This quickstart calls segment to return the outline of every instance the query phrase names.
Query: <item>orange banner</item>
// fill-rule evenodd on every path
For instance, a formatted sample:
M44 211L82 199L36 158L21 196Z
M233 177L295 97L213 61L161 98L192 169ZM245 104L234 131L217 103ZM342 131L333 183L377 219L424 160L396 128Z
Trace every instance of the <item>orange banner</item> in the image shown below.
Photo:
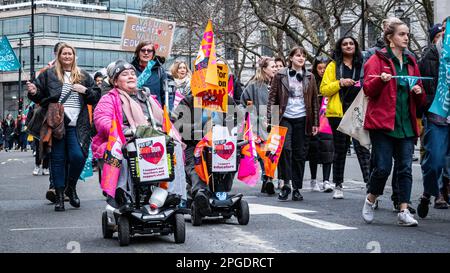
M263 159L265 172L268 177L274 178L275 173L280 157L283 147L288 128L284 127L277 126L273 126L267 140L257 151L260 157Z
M191 80L191 90L194 97L194 107L207 109L210 110L222 112L228 112L228 69L227 65L223 64L217 64L218 85L213 85L205 83L206 73L206 69L195 71Z

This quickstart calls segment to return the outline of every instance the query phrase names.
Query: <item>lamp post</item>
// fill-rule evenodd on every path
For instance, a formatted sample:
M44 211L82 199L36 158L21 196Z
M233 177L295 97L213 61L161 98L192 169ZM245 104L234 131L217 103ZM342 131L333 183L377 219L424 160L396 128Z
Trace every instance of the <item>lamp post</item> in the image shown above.
M19 77L18 82L19 86L18 91L18 98L19 102L20 102L22 91L22 73L23 67L21 67L20 66L18 75ZM23 44L22 42L22 38L20 38L19 41L18 45L19 47L19 64L23 63L22 62L22 48ZM20 110L20 103L18 109Z
M365 0L361 0L361 16L362 26L361 37L362 35L361 50L364 51L365 51L365 30L366 26L365 19Z
M31 17L30 36L30 80L34 80L35 76L34 56L34 13L35 7L34 0L31 0Z

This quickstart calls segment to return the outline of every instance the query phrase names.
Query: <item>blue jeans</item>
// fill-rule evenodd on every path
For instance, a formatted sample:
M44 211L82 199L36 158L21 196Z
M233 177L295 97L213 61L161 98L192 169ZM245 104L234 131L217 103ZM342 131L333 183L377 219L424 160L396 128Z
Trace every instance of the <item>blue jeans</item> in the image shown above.
M53 138L51 155L50 156L50 163L51 179L55 188L64 188L66 180L72 183L76 184L85 164L86 159L83 154L78 139L76 129L75 127L66 126L65 136L60 140ZM67 163L67 169L65 168Z
M427 121L425 116L423 120L424 128L423 146L425 150L424 156L421 164L423 179L424 193L435 197L439 196L439 190L442 186L442 177L444 170L446 167L446 156L450 156L450 141L449 143L450 126L439 126Z
M372 168L369 181L368 193L375 195L382 195L385 187L386 182L391 172L392 166L392 159L394 158L397 165L398 197L398 203L410 203L412 184L412 153L414 149L414 138L404 138L400 139L391 137L385 134L384 132L376 130L371 130L370 135L372 146Z

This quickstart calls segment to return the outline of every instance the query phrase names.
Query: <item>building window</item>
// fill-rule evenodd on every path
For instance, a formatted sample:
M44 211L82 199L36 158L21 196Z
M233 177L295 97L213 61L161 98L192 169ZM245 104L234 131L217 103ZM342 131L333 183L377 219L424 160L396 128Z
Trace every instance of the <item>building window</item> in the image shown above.
M273 54L273 52L270 47L270 38L268 30L261 30L260 34L261 36L261 54L264 56L272 56Z

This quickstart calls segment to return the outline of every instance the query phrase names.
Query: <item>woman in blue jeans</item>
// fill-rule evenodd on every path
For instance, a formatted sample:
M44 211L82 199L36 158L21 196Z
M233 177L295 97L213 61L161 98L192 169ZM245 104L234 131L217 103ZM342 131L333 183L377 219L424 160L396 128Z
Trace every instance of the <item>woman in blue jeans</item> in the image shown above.
M367 194L362 212L362 216L366 223L371 223L374 218L374 205L377 197L383 194L384 188L392 167L392 161L394 157L397 168L397 177L399 190L398 195L398 202L400 206L400 211L397 216L399 226L417 226L418 223L407 208L410 201L412 184L412 156L415 142L419 134L418 125L416 121L416 109L424 103L425 95L420 84L411 85L408 80L399 78L394 79L393 76L420 76L418 65L414 57L405 53L409 40L409 29L406 24L397 18L388 19L384 32L384 37L387 47L375 53L364 66L365 73L364 78L364 92L369 98L364 125L370 132L372 147L372 165Z
M64 192L69 197L71 205L76 208L80 207L80 201L77 195L76 186L79 177L84 167L85 161L88 155L88 151L93 133L93 128L90 121L88 105L94 105L100 100L100 90L90 75L78 67L76 61L76 52L74 48L68 44L62 43L59 47L55 66L44 71L33 83L27 82L28 95L29 99L43 107L48 107L50 103L62 103L64 106L64 116L65 132L62 139L52 138L52 143L50 157L50 170L56 193L55 211L64 211Z

